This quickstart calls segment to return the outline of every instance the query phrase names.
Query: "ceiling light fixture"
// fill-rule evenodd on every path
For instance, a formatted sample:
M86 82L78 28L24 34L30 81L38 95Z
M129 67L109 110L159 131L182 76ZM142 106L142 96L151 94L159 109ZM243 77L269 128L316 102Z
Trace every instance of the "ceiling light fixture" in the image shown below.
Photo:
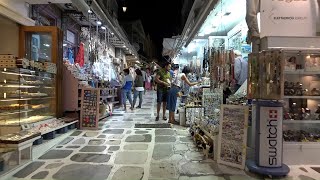
M63 44L64 47L68 45L67 44Z
M92 10L89 9L88 12L90 15L92 12Z
M102 26L101 29L106 30L106 27L104 26Z
M102 25L102 22L101 21L97 21L97 25Z

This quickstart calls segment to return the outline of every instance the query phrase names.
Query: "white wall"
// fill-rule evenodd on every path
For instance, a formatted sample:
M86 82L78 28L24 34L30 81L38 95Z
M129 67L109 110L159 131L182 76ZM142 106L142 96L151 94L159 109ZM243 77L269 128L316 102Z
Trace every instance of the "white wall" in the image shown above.
M7 17L14 21L15 21L20 24L28 26L32 26L36 23L33 20L28 17L29 13L29 8L27 2L26 4L24 0L0 0L0 15L6 16Z
M19 25L15 22L7 18L0 15L0 38L2 43L0 43L0 54L12 54L18 57L19 45Z

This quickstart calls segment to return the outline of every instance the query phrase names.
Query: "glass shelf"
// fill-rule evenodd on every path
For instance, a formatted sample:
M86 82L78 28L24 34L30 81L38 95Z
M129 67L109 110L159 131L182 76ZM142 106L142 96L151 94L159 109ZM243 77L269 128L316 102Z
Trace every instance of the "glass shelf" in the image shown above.
M284 99L320 99L320 96L284 96Z
M285 143L320 143L320 120L316 120L320 118L320 56L319 52L314 51L288 51L284 53L285 62L284 81L284 116L283 118L288 120L283 120L283 135Z
M24 110L19 110L8 112L3 112L1 113L0 111L0 116L4 116L17 114L24 113L32 112L40 110L47 108L50 108L48 107L42 107L40 108L35 108Z
M53 99L56 97L36 97L34 98L19 98L11 99L13 98L9 99L11 98L4 99L0 99L0 103L2 100L2 102L11 101L23 101L36 100L49 99Z
M320 120L283 120L283 124L294 124L307 123L311 123L320 124Z
M13 68L7 69L9 68L2 68L4 69L0 70L0 73L7 75L21 76L30 77L34 77L46 79L54 79L54 78L46 76L43 76L43 74L46 74L51 76L53 75L47 72L37 71L25 69L19 68Z
M3 85L5 84L0 84L0 88L23 88L21 89L28 88L54 88L54 87L42 85L21 85L15 84L17 85L13 84L7 84Z
M16 119L4 120L0 120L0 126L7 126L5 125L11 126L15 126L20 125L18 126L25 124L35 123L37 122L46 120L54 118L54 116L32 116L32 117Z

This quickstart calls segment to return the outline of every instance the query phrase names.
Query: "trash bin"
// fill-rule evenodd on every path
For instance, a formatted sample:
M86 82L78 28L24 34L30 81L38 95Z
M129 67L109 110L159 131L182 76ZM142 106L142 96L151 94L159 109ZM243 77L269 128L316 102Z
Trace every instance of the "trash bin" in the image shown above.
M180 108L179 109L179 121L181 126L186 126L186 120L185 113L185 109L186 108L182 107Z

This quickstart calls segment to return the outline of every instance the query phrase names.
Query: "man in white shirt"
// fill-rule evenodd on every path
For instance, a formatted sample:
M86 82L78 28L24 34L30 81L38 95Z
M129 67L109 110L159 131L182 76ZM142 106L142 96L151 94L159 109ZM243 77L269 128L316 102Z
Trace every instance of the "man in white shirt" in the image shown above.
M146 73L145 68L141 68L141 71L143 79L143 87L145 88L146 77ZM144 90L144 95L146 91L147 90Z
M242 55L240 51L236 50L234 51L235 57L235 69L234 67L235 75L236 84L235 91L236 91L240 88L243 83L247 80L248 70L248 62L242 58Z

